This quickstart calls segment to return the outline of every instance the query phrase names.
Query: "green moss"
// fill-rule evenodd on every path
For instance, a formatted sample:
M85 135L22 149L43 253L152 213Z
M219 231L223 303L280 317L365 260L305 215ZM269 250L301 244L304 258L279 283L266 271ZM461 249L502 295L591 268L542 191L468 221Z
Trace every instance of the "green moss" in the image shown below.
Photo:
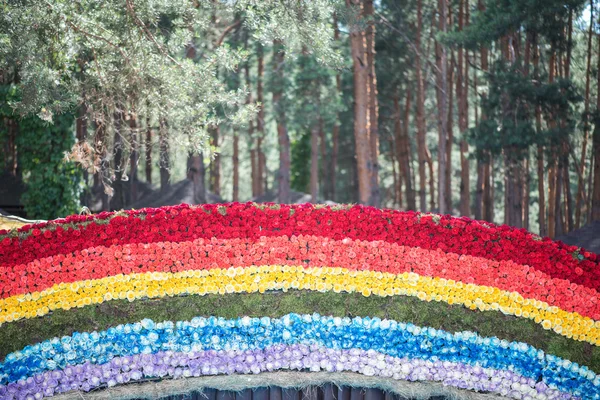
M494 336L503 339L528 343L551 354L588 366L596 372L600 372L600 348L587 343L575 341L546 330L532 321L491 311L483 312L469 310L460 306L434 302L423 302L415 298L399 296L387 297L365 297L357 293L351 294L324 293L303 291L290 291L286 293L280 292L175 297L156 300L143 300L132 302L117 300L78 309L56 311L43 317L9 323L0 327L0 357L34 343L57 336L69 335L76 331L102 330L115 325L138 321L148 317L156 321L171 320L188 320L196 316L221 316L227 318L243 316L264 316L277 317L290 313L315 313L338 316L367 316L385 318L456 332L468 330L477 332L483 336Z

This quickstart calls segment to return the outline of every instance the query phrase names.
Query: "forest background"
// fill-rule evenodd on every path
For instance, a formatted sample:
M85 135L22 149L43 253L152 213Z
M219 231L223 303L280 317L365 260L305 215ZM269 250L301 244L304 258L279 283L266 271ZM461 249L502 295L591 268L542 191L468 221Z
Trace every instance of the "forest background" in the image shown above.
M195 1L115 0L41 1L0 1L0 160L4 181L24 187L20 196L24 217L47 219L78 212L83 204L96 211L138 207L147 193L167 193L184 180L193 189L193 202L266 200L284 203L295 201L297 193L308 193L312 202L356 203L407 210L458 215L525 228L553 238L600 218L600 6L593 0L276 0Z

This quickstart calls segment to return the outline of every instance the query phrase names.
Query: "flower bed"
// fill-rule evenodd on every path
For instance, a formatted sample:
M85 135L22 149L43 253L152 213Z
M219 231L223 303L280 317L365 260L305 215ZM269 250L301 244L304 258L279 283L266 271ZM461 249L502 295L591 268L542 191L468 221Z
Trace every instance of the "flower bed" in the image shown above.
M0 382L9 384L0 388L0 393L22 396L43 393L47 396L75 389L89 390L105 384L110 386L147 377L177 377L239 373L245 374L288 369L319 371L351 371L397 379L425 381L440 381L453 386L496 393L516 398L570 399L585 396L589 398L600 398L600 378L586 368L544 353L523 343L511 343L492 338L483 338L472 332L452 333L376 318L339 318L291 314L279 319L246 317L233 320L219 318L195 318L190 321L156 323L150 320L119 326L100 332L77 334L44 342L8 356L4 363Z
M439 308L457 305L489 315L508 315L525 320L575 344L600 345L600 297L598 293L599 267L596 255L515 229L490 225L468 219L356 207L334 209L309 205L260 207L249 203L198 207L180 206L82 217L76 216L0 234L0 326L35 318L52 318L48 314L123 300L136 302L180 296L226 295L296 290L309 293L357 293L368 298L399 297L440 304ZM492 392L513 398L600 398L600 379L588 368L553 356L551 346L532 346L469 333L454 333L381 319L346 319L292 314L279 319L266 314L262 320L194 319L190 322L156 324L150 321L53 339L9 354L0 368L0 392L18 399L28 395L47 396L71 390L86 390L150 378L195 376L218 373L256 373L284 368L298 370L352 371L403 380L436 381L455 387ZM251 357L261 362L247 364ZM268 363L269 356L281 361Z

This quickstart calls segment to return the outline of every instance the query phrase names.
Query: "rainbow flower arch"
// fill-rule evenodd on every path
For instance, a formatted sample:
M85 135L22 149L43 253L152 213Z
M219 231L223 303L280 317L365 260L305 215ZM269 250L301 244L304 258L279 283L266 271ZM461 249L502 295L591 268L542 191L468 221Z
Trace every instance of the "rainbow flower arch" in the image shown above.
M393 382L437 385L456 393L485 393L513 399L600 399L600 268L598 255L517 229L449 216L387 210L359 206L265 205L232 203L223 205L180 206L71 217L0 233L0 399L37 399L140 382L200 380L211 377L272 376L301 371L297 386L324 372L334 381L353 376L369 378L376 386L394 389Z

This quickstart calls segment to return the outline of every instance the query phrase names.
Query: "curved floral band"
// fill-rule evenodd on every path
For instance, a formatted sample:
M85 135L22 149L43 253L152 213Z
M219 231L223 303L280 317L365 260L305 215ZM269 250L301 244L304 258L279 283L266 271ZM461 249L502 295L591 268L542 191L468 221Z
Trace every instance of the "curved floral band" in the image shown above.
M213 350L184 353L169 351L120 357L116 357L104 364L85 363L67 367L63 370L48 371L23 380L0 387L0 397L9 400L32 396L37 399L75 390L89 391L104 386L109 387L150 378L181 378L223 374L255 374L274 371L291 370L317 372L321 371L334 372L352 371L368 376L375 376L408 381L435 381L451 387L495 393L514 399L565 400L579 398L571 394L553 389L546 384L510 371L476 366L455 362L402 358L385 355L374 350L344 349L334 349L316 345L289 345L279 344L260 349L246 350Z
M157 298L186 294L212 294L264 292L268 290L278 290L299 289L326 292L358 292L366 296L374 295L379 296L404 295L416 297L423 301L434 301L464 305L469 308L482 311L495 310L510 315L531 319L545 328L567 337L600 345L600 322L561 309L533 299L526 299L514 292L502 291L496 288L421 276L412 272L395 275L387 272L350 270L342 268L289 266L251 266L225 269L188 270L175 273L151 272L136 274L111 276L107 278L56 285L52 288L42 292L18 296L0 300L0 323L43 315L57 309L67 309L118 299L134 300L144 298Z
M88 363L107 364L114 358L157 353L168 351L190 353L212 350L229 352L266 349L279 345L315 345L334 350L358 350L375 352L385 356L436 362L443 366L445 362L512 372L524 378L519 385L529 382L541 382L548 388L586 399L600 399L600 378L586 367L549 355L526 344L481 337L472 331L453 334L439 330L375 318L342 318L290 314L278 319L245 317L232 320L217 318L195 318L190 321L155 323L150 320L120 326L97 333L77 333L71 336L49 340L10 354L0 366L0 382L5 385L19 381L32 384L45 372L57 370L67 371L68 366Z
M295 289L313 292L308 296L344 296L331 293L360 293L365 296L411 296L421 301L403 299L403 304L435 301L462 305L472 310L493 311L530 320L555 333L542 333L550 343L544 349L588 364L589 359L557 348L555 341L559 339L567 346L600 345L600 258L584 250L538 237L526 231L460 218L362 207L260 206L249 204L182 206L74 217L0 233L0 324L118 299L136 300L190 294L198 295L260 292ZM0 367L0 398L39 398L73 390L86 390L144 379L230 373L254 373L290 368L296 370L353 371L368 375L409 380L431 380L459 388L490 392L518 399L600 399L600 379L591 370L522 343L480 337L474 332L453 333L375 318L340 318L290 314L278 319L248 319L196 318L189 322L155 324L152 320L49 340L7 355ZM478 321L494 324L486 332L500 335L502 314L481 313ZM312 312L295 304L271 317L295 311ZM143 318L142 314L121 319L126 322ZM11 333L21 325L16 323L4 327ZM52 337L62 330L54 329L44 337ZM166 318L188 318L190 314L181 315ZM511 319L515 327L525 322ZM54 316L27 323L51 320ZM111 319L104 326L116 324Z
M511 260L518 264L527 265L552 277L569 280L590 288L597 288L600 283L600 261L595 254L584 251L576 247L554 242L548 238L542 239L522 229L493 225L464 218L378 209L369 207L334 208L309 205L259 207L250 203L242 204L235 203L227 205L206 205L199 207L182 206L113 213L103 213L97 216L73 216L61 221L23 227L16 236L5 231L0 244L0 266L7 268L49 256L62 255L96 246L107 246L115 244L188 241L198 238L258 238L265 236L317 235L334 239L378 240L426 249L440 249L444 252L482 257L492 260Z
M600 321L600 296L597 290L579 285L564 279L553 278L544 273L510 261L494 261L482 257L462 256L437 250L428 250L415 247L408 247L382 241L336 240L318 236L293 236L289 237L263 237L259 239L198 239L193 241L145 243L94 247L62 256L48 257L13 267L9 273L0 275L0 298L45 290L58 283L67 283L135 272L176 272L195 269L228 268L232 266L273 265L297 265L317 267L324 265L342 267L351 270L368 270L398 274L406 272L492 287L511 292L518 292L524 297L539 300L568 311L577 313Z

